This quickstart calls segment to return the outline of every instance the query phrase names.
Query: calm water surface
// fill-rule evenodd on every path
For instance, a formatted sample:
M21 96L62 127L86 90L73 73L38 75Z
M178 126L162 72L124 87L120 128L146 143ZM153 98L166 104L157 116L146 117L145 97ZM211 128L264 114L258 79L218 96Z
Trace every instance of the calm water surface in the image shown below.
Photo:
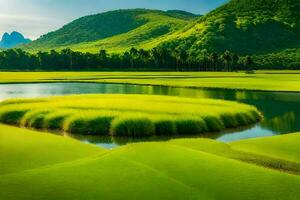
M134 85L112 84L84 83L43 83L41 84L4 84L0 85L0 100L20 97L25 98L53 96L76 94L89 94L93 93L110 94L149 94L160 95L177 96L199 98L208 98L230 100L246 103L256 106L265 116L265 120L256 126L245 128L242 130L231 130L218 134L214 134L198 137L207 137L226 142L239 140L243 139L277 135L300 131L300 93L272 92L237 91L231 90L209 89L176 88L160 86L142 86ZM107 148L111 148L131 142L138 142L126 139L116 138L107 138L87 136L76 136L77 139L87 143L93 143ZM150 138L149 140L167 140L171 138Z

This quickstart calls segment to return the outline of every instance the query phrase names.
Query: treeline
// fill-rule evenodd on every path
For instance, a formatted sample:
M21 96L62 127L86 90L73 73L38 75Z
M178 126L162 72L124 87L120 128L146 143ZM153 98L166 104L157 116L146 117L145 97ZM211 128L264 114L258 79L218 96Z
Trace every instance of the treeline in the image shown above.
M270 54L254 56L252 60L255 60L256 67L260 69L277 69L296 70L300 70L300 49L286 49L286 50L278 52L270 53Z
M97 54L77 52L70 49L66 49L59 51L52 50L48 52L29 53L20 49L11 49L0 52L0 69L5 70L59 70L71 71L88 70L102 70L106 69L117 70L162 70L185 71L226 71L249 70L253 70L255 65L251 56L242 56L226 51L222 54L212 53L208 53L204 51L200 56L189 56L186 51L182 50L172 51L165 48L159 47L151 50L138 49L134 48L121 54L109 54L104 50L100 50Z

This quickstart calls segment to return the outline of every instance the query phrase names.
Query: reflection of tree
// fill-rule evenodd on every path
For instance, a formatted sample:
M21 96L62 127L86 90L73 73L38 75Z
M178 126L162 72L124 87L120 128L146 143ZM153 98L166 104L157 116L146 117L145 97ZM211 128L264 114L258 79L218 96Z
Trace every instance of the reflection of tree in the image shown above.
M273 131L283 133L290 132L294 127L295 122L296 120L296 116L294 112L288 112L281 116L277 116L273 118L268 120L264 120L261 125L263 127L265 127L272 130Z

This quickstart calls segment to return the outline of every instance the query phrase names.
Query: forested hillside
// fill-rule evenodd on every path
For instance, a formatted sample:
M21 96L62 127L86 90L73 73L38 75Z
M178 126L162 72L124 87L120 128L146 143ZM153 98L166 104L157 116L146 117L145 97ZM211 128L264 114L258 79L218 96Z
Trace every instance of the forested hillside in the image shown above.
M138 9L113 11L81 18L65 26L57 31L48 34L22 48L32 52L69 49L74 51L96 53L105 49L108 53L126 57L126 52L132 48L145 50L153 52L153 48L158 48L167 55L171 55L178 60L184 60L184 63L207 63L208 58L215 65L220 65L225 59L227 63L236 63L236 56L242 57L251 56L255 63L256 68L300 69L300 4L299 0L231 0L230 2L216 9L204 16L197 16L187 12L174 10L170 11L165 11ZM215 55L226 55L220 59Z
M154 47L159 38L180 29L189 23L197 15L182 11L166 11L139 9L134 9L130 10L119 10L83 17L74 21L58 30L47 34L25 47L25 49L33 51L56 49L60 49L68 47L80 51L98 52L100 48L117 51L117 50L122 51L134 46L137 47L141 47L145 45L149 45L149 47Z
M241 54L259 55L256 57L263 61L265 57L272 58L269 54L285 56L285 60L296 62L300 62L299 57L294 54L299 54L298 48L300 47L300 2L297 0L233 0L226 4L215 10L193 23L189 26L177 33L175 37L164 43L162 45L168 48L175 49L184 49L188 51L190 55L197 56L207 53L218 52L223 52L226 50Z

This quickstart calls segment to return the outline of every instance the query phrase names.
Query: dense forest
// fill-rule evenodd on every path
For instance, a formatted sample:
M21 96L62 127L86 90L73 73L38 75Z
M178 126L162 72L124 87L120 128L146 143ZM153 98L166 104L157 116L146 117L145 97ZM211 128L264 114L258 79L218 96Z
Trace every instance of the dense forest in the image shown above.
M298 49L300 45L300 7L299 0L231 0L230 2L218 8L206 15L200 18L195 22L191 23L190 27L183 29L179 37L170 40L162 44L163 45L172 48L178 47L186 49L190 54L199 55L203 49L207 49L208 51L223 52L227 50L249 55L264 55L276 52L283 52L288 49Z
M189 56L186 51L172 51L168 49L157 47L150 50L132 48L124 53L120 54L108 54L106 50L100 50L99 53L85 53L73 51L70 49L64 49L60 51L51 50L50 52L39 52L35 54L29 53L20 49L10 49L0 52L0 70L26 70L30 71L35 70L41 70L45 71L50 70L72 71L89 70L143 70L161 70L184 71L230 71L245 70L252 71L256 66L251 56L242 56L226 51L221 54L203 52L202 56L194 57Z

